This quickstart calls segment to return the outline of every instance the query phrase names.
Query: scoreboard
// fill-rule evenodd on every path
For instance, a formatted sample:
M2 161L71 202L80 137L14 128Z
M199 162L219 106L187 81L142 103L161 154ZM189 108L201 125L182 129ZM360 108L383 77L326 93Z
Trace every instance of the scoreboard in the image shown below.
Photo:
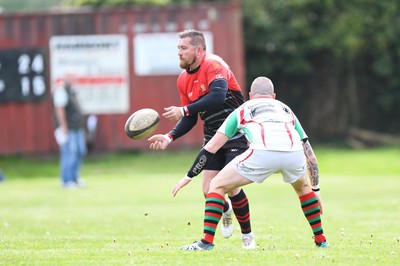
M0 103L13 102L36 102L44 100L47 96L46 77L45 52L41 49L14 49L10 50L0 50Z

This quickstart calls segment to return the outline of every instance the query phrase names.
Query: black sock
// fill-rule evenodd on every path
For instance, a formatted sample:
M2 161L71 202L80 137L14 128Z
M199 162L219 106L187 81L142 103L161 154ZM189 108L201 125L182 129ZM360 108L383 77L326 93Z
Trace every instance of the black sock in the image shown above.
M241 232L244 234L251 233L250 214L249 205L247 197L242 188L239 193L233 197L229 197L232 203L233 210L241 228Z

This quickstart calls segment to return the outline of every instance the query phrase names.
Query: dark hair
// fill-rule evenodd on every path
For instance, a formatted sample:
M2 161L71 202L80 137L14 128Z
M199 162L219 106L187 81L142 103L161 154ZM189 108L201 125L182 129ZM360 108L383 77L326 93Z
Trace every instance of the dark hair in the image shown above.
M178 37L181 39L189 37L191 39L190 43L194 46L201 46L205 52L206 50L206 44L204 36L202 32L192 29L188 29L178 33Z

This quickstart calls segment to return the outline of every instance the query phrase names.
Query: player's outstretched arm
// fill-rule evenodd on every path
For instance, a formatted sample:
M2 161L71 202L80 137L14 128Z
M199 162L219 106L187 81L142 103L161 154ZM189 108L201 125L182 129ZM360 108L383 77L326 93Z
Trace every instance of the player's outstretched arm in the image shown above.
M164 108L164 110L167 111L163 113L162 116L167 119L173 121L177 121L181 119L184 115L183 110L182 112L182 107L172 106Z
M213 158L214 154L209 152L203 148L202 148L197 156L188 172L175 186L172 192L173 196L175 197L178 191L189 183L192 179L194 177L201 173L201 172L210 160Z
M171 141L169 137L165 135L161 134L157 134L152 136L149 139L148 137L148 142L150 142L150 149L157 150L165 150Z
M188 184L192 179L193 178L187 177L187 175L184 176L186 177L184 177L177 183L173 189L172 193L173 197L175 197L179 190Z
M304 152L306 157L307 165L308 170L309 174L310 183L314 191L319 189L319 172L317 159L310 143L308 139L307 141L303 143Z
M213 158L215 153L227 142L228 138L227 136L219 132L217 132L207 144L200 151L193 163L187 174L177 183L173 189L172 193L175 198L178 191L189 183L192 179L194 177L200 174L209 161Z
M319 171L318 164L316 156L308 139L303 143L304 152L306 157L306 158L310 184L318 199L320 205L321 213L322 214L323 212L322 201L320 193L319 175Z

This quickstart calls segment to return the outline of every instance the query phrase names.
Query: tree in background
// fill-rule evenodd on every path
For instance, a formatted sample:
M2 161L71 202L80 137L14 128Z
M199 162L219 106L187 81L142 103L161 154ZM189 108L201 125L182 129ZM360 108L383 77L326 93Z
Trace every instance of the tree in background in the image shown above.
M244 26L248 81L259 75L269 75L275 82L279 97L292 106L303 119L305 126L311 135L321 140L327 140L338 137L345 138L350 127L359 127L392 133L397 133L400 128L397 117L400 113L400 41L398 37L400 33L400 2L393 0L382 1L366 0L347 1L343 0L272 1L255 0L244 2Z
M26 12L39 11L48 10L53 8L57 8L61 6L65 0L36 0L32 1L20 0L0 0L0 10L1 8L0 15L3 11L8 13L13 12Z

